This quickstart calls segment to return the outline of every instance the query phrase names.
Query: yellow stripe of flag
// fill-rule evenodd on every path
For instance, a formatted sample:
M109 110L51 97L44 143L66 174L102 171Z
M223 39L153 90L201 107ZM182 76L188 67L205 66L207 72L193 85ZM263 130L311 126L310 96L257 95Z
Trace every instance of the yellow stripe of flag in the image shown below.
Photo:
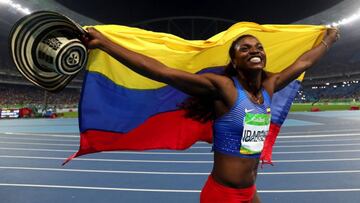
M266 71L273 72L279 72L294 62L302 54L316 45L320 43L326 29L324 26L301 25L261 25L249 22L243 22L232 25L229 29L218 34L206 40L186 40L170 34L148 31L136 28L116 25L105 25L93 26L113 41L129 49L143 54L156 59L170 67L179 69L193 73L197 72L205 68L212 67L223 66L229 63L228 49L233 41L240 35L249 34L256 36L264 46L267 56ZM144 77L132 71L105 53L99 50L92 50L89 57L88 70L94 72L98 72L111 80L117 84L130 89L156 89L166 85ZM297 80L303 80L301 75Z

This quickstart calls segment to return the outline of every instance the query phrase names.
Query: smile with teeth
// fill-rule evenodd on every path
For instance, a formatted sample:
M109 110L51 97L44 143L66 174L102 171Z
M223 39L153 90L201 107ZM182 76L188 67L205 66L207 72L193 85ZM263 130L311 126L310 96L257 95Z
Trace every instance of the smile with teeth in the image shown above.
M260 63L262 61L260 57L252 57L249 61L253 63Z

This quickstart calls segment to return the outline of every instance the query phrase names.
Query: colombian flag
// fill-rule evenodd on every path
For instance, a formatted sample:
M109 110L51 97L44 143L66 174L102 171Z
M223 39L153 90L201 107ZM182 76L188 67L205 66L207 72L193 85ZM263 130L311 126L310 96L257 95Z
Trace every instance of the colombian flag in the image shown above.
M168 85L151 80L134 72L101 50L92 50L89 55L89 60L83 85L79 108L80 144L79 151L70 157L65 163L78 156L95 152L115 150L136 150L167 149L182 150L189 147L198 141L212 142L212 122L203 123L184 117L184 111L177 106L189 96ZM170 34L153 32L131 27L111 25L94 26L101 32L113 41L129 49L156 59L170 67L193 73L214 72L220 73L230 61L228 51L231 44L239 35L250 34L256 36L264 46L267 56L266 71L275 73L282 70L294 62L303 53L320 43L326 30L325 26L293 25L261 25L249 22L243 22L232 25L229 29L206 40L186 40ZM302 80L303 75L282 90L274 95L271 109L272 119L271 128L265 145L263 159L271 162L271 155L272 145L288 112Z

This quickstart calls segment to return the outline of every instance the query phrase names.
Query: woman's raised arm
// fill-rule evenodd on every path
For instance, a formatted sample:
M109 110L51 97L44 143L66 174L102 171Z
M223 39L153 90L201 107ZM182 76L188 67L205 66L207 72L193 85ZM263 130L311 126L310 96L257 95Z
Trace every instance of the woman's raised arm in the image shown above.
M218 97L218 84L219 76L214 74L195 74L171 68L160 62L154 59L127 49L111 41L94 28L87 28L88 36L85 36L83 40L89 49L93 49L97 48L106 52L120 62L132 70L144 76L157 81L165 83L193 96L209 96Z
M317 46L310 50L306 52L302 55L291 65L278 74L274 75L275 78L276 76L275 83L275 92L281 89L301 75L301 74L315 64L326 52L334 42L338 39L339 35L338 29L332 28L328 28L326 33L321 43Z

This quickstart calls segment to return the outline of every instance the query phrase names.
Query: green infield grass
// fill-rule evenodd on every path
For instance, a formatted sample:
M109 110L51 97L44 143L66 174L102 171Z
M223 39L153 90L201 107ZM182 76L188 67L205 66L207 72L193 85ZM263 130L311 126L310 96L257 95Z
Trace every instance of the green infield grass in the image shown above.
M338 103L340 104L332 103L317 103L313 105L310 103L301 104L297 103L294 103L291 107L290 111L294 112L305 111L317 110L322 111L341 110L354 110L360 106L360 103L347 103L349 104L343 103Z

